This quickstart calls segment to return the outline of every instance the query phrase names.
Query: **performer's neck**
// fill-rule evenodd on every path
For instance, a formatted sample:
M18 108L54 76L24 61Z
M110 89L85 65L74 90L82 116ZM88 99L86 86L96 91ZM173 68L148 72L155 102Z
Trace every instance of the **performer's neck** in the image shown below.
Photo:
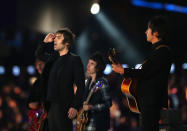
M63 50L59 51L60 56L66 55L69 51L68 48L64 48Z
M155 39L154 39L150 42L153 44L157 43L158 42L162 40L158 38Z
M91 82L91 83L95 81L96 77L96 73L90 75L92 79Z

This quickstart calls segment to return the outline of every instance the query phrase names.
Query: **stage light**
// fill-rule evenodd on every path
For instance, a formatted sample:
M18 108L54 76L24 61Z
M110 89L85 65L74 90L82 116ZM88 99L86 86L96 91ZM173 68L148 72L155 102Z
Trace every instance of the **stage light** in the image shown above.
M59 10L62 10L57 7L56 9L55 6L56 5L52 5L46 4L40 8L40 10L36 16L37 18L33 24L34 25L33 28L34 30L45 33L54 32L60 28L65 26L66 20L64 16L64 12L63 12Z
M135 69L141 69L141 65L143 64L136 64L135 67Z
M173 64L172 64L170 69L170 73L174 73L175 69L175 65Z
M86 67L89 57L87 56L90 56L89 49L90 45L91 45L89 40L88 37L88 30L87 29L83 29L85 30L80 34L81 35L77 37L77 40L75 45L77 50L77 53L81 56L82 60L82 61L85 66Z
M105 70L104 69L104 74L108 75L109 74L112 72L112 66L109 64L107 64Z
M31 77L29 80L30 85L33 85L37 79L37 77Z
M13 66L12 71L12 72L14 76L19 76L20 74L20 67L18 66Z
M182 65L183 69L185 69L186 71L187 67L187 63L185 63Z
M94 15L99 13L100 9L100 5L98 3L94 3L91 7L91 10L90 10L93 15L94 13Z
M163 9L168 11L175 12L183 13L187 13L187 6L182 6L170 3L158 2L151 2L144 0L132 0L132 4L135 6L150 8L159 10L163 10Z
M35 67L33 65L29 65L27 68L27 71L29 75L31 75L35 74Z
M143 59L141 58L143 58L139 50L134 47L131 40L130 41L127 35L122 32L122 30L115 25L112 21L112 20L108 18L106 14L102 11L94 18L96 18L102 27L102 28L108 36L115 44L115 46L118 46L118 50L119 49L123 52L122 57L124 57L127 61L128 63L133 64L138 61Z
M5 74L5 70L4 66L0 66L0 75L1 75Z
M122 64L123 69L124 68L127 68L130 67L126 64Z

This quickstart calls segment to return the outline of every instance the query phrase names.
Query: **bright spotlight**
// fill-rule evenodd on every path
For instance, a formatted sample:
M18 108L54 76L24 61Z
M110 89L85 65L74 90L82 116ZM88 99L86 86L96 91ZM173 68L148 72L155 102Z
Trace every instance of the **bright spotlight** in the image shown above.
M108 64L107 63L105 70L104 69L104 74L108 75L109 74L112 72L112 66Z
M20 74L20 67L18 66L13 66L12 71L12 72L14 76L19 76Z
M141 69L141 65L143 64L136 64L135 67L135 69Z
M170 73L174 73L175 69L175 64L172 63L170 70Z
M182 65L183 69L187 69L187 63L185 63Z
M5 74L5 70L4 66L0 66L0 75L1 75Z
M126 64L122 64L123 69L124 68L128 68L128 65Z
M35 67L33 65L29 65L27 68L27 71L29 75L33 75L35 72Z
M94 3L91 7L91 13L94 14L98 14L100 10L100 5L98 3Z

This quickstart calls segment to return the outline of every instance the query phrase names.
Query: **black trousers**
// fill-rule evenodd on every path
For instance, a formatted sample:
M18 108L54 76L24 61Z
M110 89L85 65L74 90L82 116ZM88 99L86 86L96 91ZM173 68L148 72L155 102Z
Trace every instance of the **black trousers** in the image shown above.
M151 106L151 108L147 108L143 107L142 109L141 107L140 123L141 129L142 127L142 131L159 131L159 122L158 124L160 117L160 109L156 108L152 108Z
M57 103L51 103L51 104L48 115L48 121L49 131L73 131L73 127L72 120L68 118L68 109L62 106L61 104Z

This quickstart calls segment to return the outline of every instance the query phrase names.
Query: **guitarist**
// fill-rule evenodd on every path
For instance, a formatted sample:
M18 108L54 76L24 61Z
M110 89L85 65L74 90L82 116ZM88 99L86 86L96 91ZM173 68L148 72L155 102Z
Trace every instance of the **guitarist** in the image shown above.
M83 99L84 101L83 105L83 109L84 111L88 111L88 122L87 120L85 131L106 131L109 129L110 125L110 114L109 109L111 105L110 89L108 83L108 81L104 78L103 73L104 70L106 65L105 62L104 58L101 53L97 52L90 57L90 58L87 65L87 70L86 72L89 78L87 79L86 84L85 91ZM91 89L93 88L97 81L102 81L103 83L102 87L101 87L92 95L90 100L88 104L85 102Z
M147 37L147 41L151 43L152 45L152 54L143 62L142 67L141 69L134 69L124 68L119 64L113 64L112 66L114 71L123 75L124 77L139 78L137 89L137 100L138 104L141 114L141 125L142 131L159 131L159 126L158 122L160 118L160 110L164 108L165 109L167 109L168 103L167 105L168 99L167 91L168 81L168 76L170 71L171 63L171 53L169 48L166 42L165 43L166 31L166 23L163 17L159 16L156 16L151 19L148 23L148 27L145 33Z

